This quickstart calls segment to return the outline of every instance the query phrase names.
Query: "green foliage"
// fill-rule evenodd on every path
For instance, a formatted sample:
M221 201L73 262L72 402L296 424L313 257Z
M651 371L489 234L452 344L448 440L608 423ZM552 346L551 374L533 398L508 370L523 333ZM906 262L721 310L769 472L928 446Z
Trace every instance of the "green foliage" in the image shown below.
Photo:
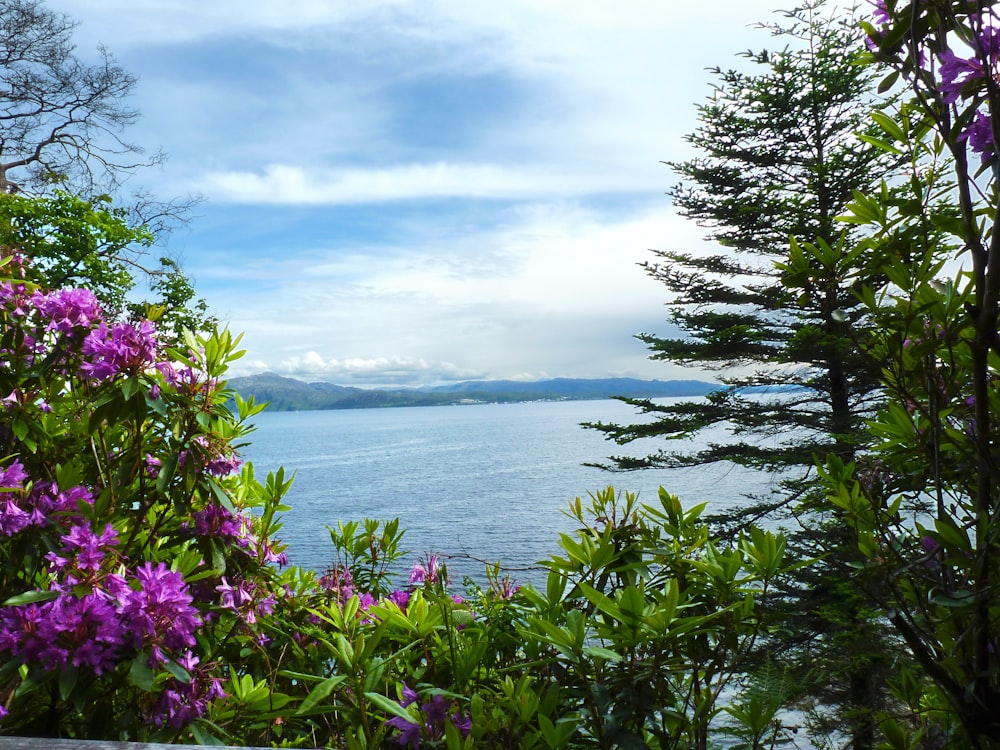
M55 289L80 285L93 290L107 313L115 317L125 310L127 295L133 287L132 268L141 251L152 244L154 237L144 228L130 228L123 211L110 206L110 198L104 197L92 203L59 191L50 197L34 198L0 193L0 245L31 260L28 271L33 280Z
M723 690L734 689L754 650L754 642L768 629L760 610L773 580L783 569L784 538L757 529L730 547L711 539L698 507L685 511L676 498L661 489L658 505L639 505L634 495L617 496L611 488L592 496L588 508L577 499L570 511L582 527L575 538L563 534L561 545L565 556L550 559L547 591L525 590L525 596L535 611L518 630L524 641L543 643L546 669L575 704L582 739L598 747L704 747L712 730L725 731L717 720ZM770 729L780 734L780 723L775 719Z
M329 528L331 540L337 556L336 564L327 573L328 577L347 574L354 585L376 597L380 597L391 592L391 572L395 563L408 552L399 547L406 530L399 529L399 518L383 522L373 519L365 519L363 523L358 521L338 522L337 529Z
M830 455L819 463L830 505L851 529L861 560L865 593L878 603L914 661L898 678L895 692L910 713L885 719L882 729L891 748L934 746L1000 748L1000 654L995 627L1000 614L997 509L1000 505L996 442L1000 397L996 389L1000 257L996 245L997 206L995 120L1000 100L992 75L997 66L994 23L989 4L889 2L875 25L865 25L872 51L867 60L889 70L890 80L905 79L915 97L894 115L875 118L882 132L876 146L904 157L910 166L903 193L891 199L888 188L856 194L844 220L870 230L869 249L881 264L885 284L863 283L857 293L878 325L866 348L882 365L881 388L886 404L871 421L872 449L852 462ZM982 168L969 163L979 153Z
M712 70L717 80L707 102L698 108L699 128L687 138L699 155L671 165L681 180L669 193L678 212L703 227L716 249L699 253L675 249L660 250L644 270L667 287L673 335L640 334L655 359L717 372L723 386L702 401L665 403L648 399L624 399L647 418L633 425L590 424L621 446L639 438L686 439L684 446L672 441L646 457L613 456L607 466L613 469L688 466L724 461L774 473L771 495L753 498L722 520L734 533L749 523L792 524L790 560L816 562L773 594L771 617L783 624L781 635L765 642L771 657L793 670L804 710L815 710L817 734L830 733L819 714L829 714L858 750L876 746L876 714L890 699L885 677L894 669L885 630L849 583L857 552L824 505L813 470L816 457L833 454L849 461L873 440L866 426L883 398L878 386L883 364L864 345L876 325L858 290L885 283L882 251L867 240L868 224L839 221L854 200L883 186L886 200L902 204L912 200L906 184L896 186L893 179L907 159L900 148L885 146L894 99L878 97L876 72L858 63L864 36L851 16L810 1L763 28L771 33L775 48L746 52L742 70ZM860 209L879 215L879 201L866 201Z
M857 227L836 221L855 192L866 191L896 169L900 157L869 142L883 131L868 115L875 105L875 73L854 63L862 38L852 19L827 11L821 1L785 13L783 22L762 27L787 46L744 54L751 71L714 69L717 80L709 101L699 107L700 128L687 138L700 154L689 161L669 164L682 180L669 193L680 214L697 222L725 252L694 253L681 250L658 250L644 269L669 290L670 321L681 335L639 334L657 360L717 371L724 388L707 402L664 404L647 399L623 399L651 418L635 425L590 424L621 445L643 437L688 438L722 422L731 426L729 437L686 452L670 446L643 458L613 456L608 467L677 466L725 461L772 470L794 469L793 481L812 466L814 455L833 451L848 457L866 441L864 419L872 413L879 367L859 349L858 339L870 325L855 292L859 279L878 275Z
M7 355L0 379L0 573L0 733L147 741L373 748L392 743L451 748L705 747L710 734L731 731L721 718L723 689L739 690L737 675L767 625L761 611L773 581L783 573L784 538L754 529L733 545L714 540L700 518L702 507L686 510L665 491L654 506L608 489L570 508L581 529L561 539L562 555L551 559L545 592L518 586L496 566L487 569L487 584L455 595L443 566L434 555L414 565L403 588L393 585L403 534L397 520L345 522L330 530L335 561L323 575L284 567L279 516L292 481L280 469L261 480L237 458L260 406L226 390L222 377L239 356L238 339L225 330L202 336L185 329L180 346L164 349L150 320L115 322L106 319L96 298L85 289L50 290L29 280L31 263L9 256L0 263L0 346ZM764 721L734 712L750 733L782 734L776 713Z
M182 342L184 329L208 333L218 324L209 314L205 300L196 300L192 284L172 259L162 256L158 268L148 269L142 264L155 238L146 226L134 226L126 210L112 205L111 197L101 196L89 202L59 190L48 196L37 198L0 193L0 245L30 261L25 269L29 279L50 288L82 286L94 292L106 316L112 319L152 320L157 322L162 339L169 333L172 342ZM137 277L148 277L154 301L135 302Z

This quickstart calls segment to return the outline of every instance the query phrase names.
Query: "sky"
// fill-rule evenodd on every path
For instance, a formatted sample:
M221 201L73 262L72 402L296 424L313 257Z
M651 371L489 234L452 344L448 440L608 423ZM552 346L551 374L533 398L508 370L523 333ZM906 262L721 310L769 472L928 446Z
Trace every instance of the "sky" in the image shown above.
M677 334L667 323L666 289L639 268L654 248L697 251L703 231L675 214L665 193L676 180L664 162L693 156L683 137L697 127L696 106L710 95L710 66L740 67L739 51L768 47L773 40L753 23L773 19L781 0L493 0L48 0L47 7L77 20L77 55L86 60L101 43L139 80L132 103L143 113L127 138L170 157L163 167L142 171L132 180L161 197L201 196L188 225L171 236L168 245L215 314L242 338L245 354L230 375L270 371L297 379L360 386L418 385L477 379L625 376L664 379L706 376L651 359L635 333Z

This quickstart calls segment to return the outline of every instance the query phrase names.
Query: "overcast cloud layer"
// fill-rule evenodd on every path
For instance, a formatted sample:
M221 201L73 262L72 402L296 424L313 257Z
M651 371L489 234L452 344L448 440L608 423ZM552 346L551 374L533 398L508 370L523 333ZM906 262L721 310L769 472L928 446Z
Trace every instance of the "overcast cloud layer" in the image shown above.
M696 126L695 104L709 95L709 66L739 66L738 51L769 45L768 33L748 28L754 21L774 19L775 0L721 0L710 5L668 0L506 0L502 2L399 2L124 0L52 0L48 6L81 21L76 38L81 57L103 43L140 81L135 102L144 116L132 139L171 155L166 168L135 178L161 196L203 194L190 227L169 241L211 306L243 339L247 354L234 374L270 370L301 379L365 385L437 383L456 379L633 376L655 378L690 377L691 373L649 361L644 346L631 337L640 331L665 332L665 290L637 267L653 247L697 250L701 231L673 214L664 193L674 178L661 162L691 156L682 137Z

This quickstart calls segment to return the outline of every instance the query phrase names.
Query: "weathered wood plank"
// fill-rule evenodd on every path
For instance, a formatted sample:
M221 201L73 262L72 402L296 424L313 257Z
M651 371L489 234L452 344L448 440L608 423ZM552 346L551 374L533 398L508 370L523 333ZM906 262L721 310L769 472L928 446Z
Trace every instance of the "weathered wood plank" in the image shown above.
M80 740L39 738L5 737L0 736L0 750L184 750L184 748L205 750L205 746L134 742L119 742L104 740ZM267 750L263 748L250 748L243 746L239 747L231 746L227 750Z

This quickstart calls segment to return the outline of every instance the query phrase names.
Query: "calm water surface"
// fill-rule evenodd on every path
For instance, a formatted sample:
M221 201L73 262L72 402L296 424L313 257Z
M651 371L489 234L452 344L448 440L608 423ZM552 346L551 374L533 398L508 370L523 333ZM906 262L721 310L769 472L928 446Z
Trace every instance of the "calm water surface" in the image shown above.
M281 536L289 545L291 563L322 570L333 560L327 527L348 520L400 518L409 561L429 552L456 555L448 563L454 581L465 575L481 576L484 565L462 556L502 562L505 567L525 568L559 551L558 532L572 532L574 524L563 512L571 500L609 485L641 493L639 498L654 502L659 485L676 494L688 506L707 500L712 513L739 504L747 491L767 489L768 477L725 466L615 473L581 465L588 461L602 461L609 453L636 454L653 450L659 442L621 448L605 440L601 434L578 426L582 421L634 422L634 410L619 402L610 400L267 413L255 417L256 430L243 454L262 476L280 466L297 476L285 503L292 507L284 516ZM537 574L514 573L515 577L537 581Z

